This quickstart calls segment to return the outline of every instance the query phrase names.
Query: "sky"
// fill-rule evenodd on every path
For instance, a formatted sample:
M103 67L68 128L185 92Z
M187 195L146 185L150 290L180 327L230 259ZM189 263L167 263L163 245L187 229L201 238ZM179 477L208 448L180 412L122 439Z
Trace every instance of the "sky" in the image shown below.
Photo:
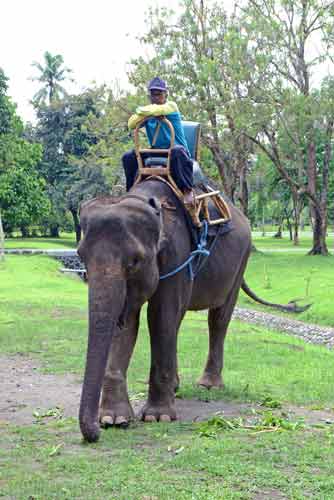
M39 84L28 79L39 74L31 65L34 60L43 64L43 55L45 51L63 56L65 65L73 70L73 78L78 82L67 90L75 93L95 82L99 84L106 83L110 85L117 80L123 85L126 85L126 68L129 60L140 55L143 49L135 38L145 31L145 14L150 6L168 6L176 10L180 0L57 0L53 3L42 0L1 0L0 59L0 65L9 79L9 94L17 105L18 114L26 121L34 121L34 112L29 102L39 88Z
M126 71L129 60L142 54L143 48L135 37L145 32L145 14L150 6L168 6L174 10L178 10L179 0L58 0L51 2L44 0L1 0L0 55L0 65L9 79L9 94L17 105L18 114L26 121L34 121L35 117L32 107L29 102L40 87L38 83L31 80L32 76L37 76L38 71L30 65L34 60L43 64L43 54L47 51L54 55L59 54L63 55L65 66L73 69L73 77L77 83L72 85L66 85L67 90L72 93L79 92L94 82L99 85L105 83L111 87L117 80L123 88L127 83ZM222 0L226 10L231 10L235 0ZM320 80L327 72L327 67L317 75ZM318 55L320 49L315 45L312 50Z

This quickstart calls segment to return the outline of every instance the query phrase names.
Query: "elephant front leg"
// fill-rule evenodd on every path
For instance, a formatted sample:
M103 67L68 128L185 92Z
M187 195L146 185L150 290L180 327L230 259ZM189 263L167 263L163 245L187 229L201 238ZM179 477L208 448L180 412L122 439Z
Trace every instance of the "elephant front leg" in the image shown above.
M142 411L142 419L147 422L163 421L168 422L176 419L175 400L175 388L178 380L177 367L177 331L184 313L172 311L167 302L165 305L157 307L150 304L148 310L148 320L150 333L151 347L151 363L148 399Z
M113 426L126 427L134 417L134 413L128 397L127 380L127 371L132 353L136 342L139 324L139 312L129 318L126 327L119 332L113 339L110 349L109 357L104 379L99 413L101 426L106 427Z

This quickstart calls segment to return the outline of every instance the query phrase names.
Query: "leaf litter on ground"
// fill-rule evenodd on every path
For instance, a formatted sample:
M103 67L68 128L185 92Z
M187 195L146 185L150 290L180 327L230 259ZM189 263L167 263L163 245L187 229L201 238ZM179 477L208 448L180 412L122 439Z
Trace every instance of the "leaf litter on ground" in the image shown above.
M253 435L265 432L290 431L294 431L305 426L303 419L299 419L295 421L290 420L289 416L284 411L279 415L274 414L270 409L263 412L254 411L255 418L250 422L249 419L241 417L229 419L218 413L207 421L199 424L198 429L199 434L203 437L216 438L219 432L225 431L244 430L252 431L251 434Z

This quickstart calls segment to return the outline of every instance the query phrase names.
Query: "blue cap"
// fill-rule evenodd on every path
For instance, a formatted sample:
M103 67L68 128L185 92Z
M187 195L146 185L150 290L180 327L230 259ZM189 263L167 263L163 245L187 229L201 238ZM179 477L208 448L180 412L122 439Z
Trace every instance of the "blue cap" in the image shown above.
M149 81L148 88L149 91L154 90L167 91L168 89L168 87L165 81L158 77L156 77Z

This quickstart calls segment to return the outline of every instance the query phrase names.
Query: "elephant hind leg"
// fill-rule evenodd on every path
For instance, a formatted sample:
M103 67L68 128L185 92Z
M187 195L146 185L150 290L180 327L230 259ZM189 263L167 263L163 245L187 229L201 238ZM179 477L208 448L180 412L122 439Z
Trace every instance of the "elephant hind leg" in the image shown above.
M220 307L209 310L208 322L209 324L209 350L206 365L203 374L198 381L197 384L208 389L215 388L224 388L222 373L224 357L224 343L227 331L238 296L242 280L243 270L238 275L235 285L228 296L226 302Z

